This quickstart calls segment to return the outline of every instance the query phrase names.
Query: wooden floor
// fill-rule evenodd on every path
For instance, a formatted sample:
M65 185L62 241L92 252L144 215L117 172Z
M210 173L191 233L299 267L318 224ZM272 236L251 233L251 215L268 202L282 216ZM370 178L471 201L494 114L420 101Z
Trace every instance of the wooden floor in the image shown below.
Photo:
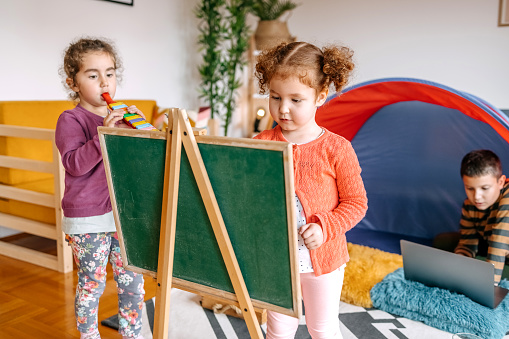
M74 315L74 297L77 280L76 271L66 274L61 273L0 255L0 339L45 339L56 338L60 339L73 338L79 338ZM117 313L118 309L116 287L110 265L108 265L108 279L105 291L100 300L98 322ZM145 276L146 300L155 296L156 284L152 277ZM116 330L99 325L99 329L102 339L122 338ZM37 246L45 246L38 241Z

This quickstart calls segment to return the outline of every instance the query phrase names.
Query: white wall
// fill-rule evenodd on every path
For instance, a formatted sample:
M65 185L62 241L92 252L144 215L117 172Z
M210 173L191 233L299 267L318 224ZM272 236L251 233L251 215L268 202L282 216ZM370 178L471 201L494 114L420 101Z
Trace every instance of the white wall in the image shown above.
M193 11L199 0L135 0L133 7L97 0L2 0L0 7L0 100L50 100L67 98L57 71L62 64L62 53L72 39L81 35L104 36L115 41L125 65L124 80L116 95L120 98L155 99L161 106L194 109L200 106L198 98L199 75L196 68L201 59L196 45L197 23ZM299 39L322 45L326 43L343 42L356 51L357 70L351 84L384 77L414 77L434 81L479 96L499 108L509 108L509 26L497 28L498 0L432 0L424 1L392 0L298 0L301 4L288 19L289 31ZM249 17L253 30L257 19ZM238 121L232 125L242 127Z
M497 27L498 19L498 0L431 0L424 1L410 0L301 0L302 5L295 10L288 21L291 33L299 39L319 44L337 42L343 43L354 49L356 54L357 70L353 83L387 77L412 77L433 81L477 96L500 108L509 108L509 26Z
M196 25L192 11L197 1L193 0L172 1L168 0L134 0L134 7L98 0L2 0L0 7L0 47L2 51L0 59L0 100L46 100L67 99L58 71L63 59L63 52L73 39L84 35L104 37L114 40L125 67L122 85L118 88L116 98L156 99L160 106L192 108L198 107L196 92L199 77L196 67L198 56L195 42L197 33Z

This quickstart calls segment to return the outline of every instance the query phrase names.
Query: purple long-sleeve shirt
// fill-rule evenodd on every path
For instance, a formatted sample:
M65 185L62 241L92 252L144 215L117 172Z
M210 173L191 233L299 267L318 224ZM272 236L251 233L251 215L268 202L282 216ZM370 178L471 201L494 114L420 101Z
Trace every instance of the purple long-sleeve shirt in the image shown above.
M60 152L65 173L65 190L62 202L63 213L67 217L86 217L104 214L112 210L104 167L98 135L97 127L102 126L104 118L88 111L78 104L74 109L65 111L60 116L57 122L55 137L56 145Z

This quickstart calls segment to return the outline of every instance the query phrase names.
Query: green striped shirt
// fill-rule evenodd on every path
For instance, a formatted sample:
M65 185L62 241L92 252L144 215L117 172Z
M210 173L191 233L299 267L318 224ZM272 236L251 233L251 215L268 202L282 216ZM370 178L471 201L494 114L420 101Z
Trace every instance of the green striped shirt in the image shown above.
M498 284L500 281L506 258L509 254L509 179L506 179L504 186L498 199L491 207L483 211L479 210L467 199L463 203L461 220L460 221L460 240L458 245L455 250L455 253L464 255L470 257L475 257L478 249L478 234L488 242L488 248L487 261L491 263L495 266L495 274L494 281Z

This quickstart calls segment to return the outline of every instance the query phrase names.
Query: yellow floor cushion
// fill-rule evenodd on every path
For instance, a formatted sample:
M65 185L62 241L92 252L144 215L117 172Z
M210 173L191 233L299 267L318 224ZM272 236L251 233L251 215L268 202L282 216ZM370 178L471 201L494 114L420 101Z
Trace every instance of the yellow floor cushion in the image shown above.
M347 303L368 308L372 307L372 303L370 295L371 288L382 280L388 274L403 266L402 255L386 252L365 246L348 243L348 248L350 260L346 265L344 282L341 296L341 300Z

